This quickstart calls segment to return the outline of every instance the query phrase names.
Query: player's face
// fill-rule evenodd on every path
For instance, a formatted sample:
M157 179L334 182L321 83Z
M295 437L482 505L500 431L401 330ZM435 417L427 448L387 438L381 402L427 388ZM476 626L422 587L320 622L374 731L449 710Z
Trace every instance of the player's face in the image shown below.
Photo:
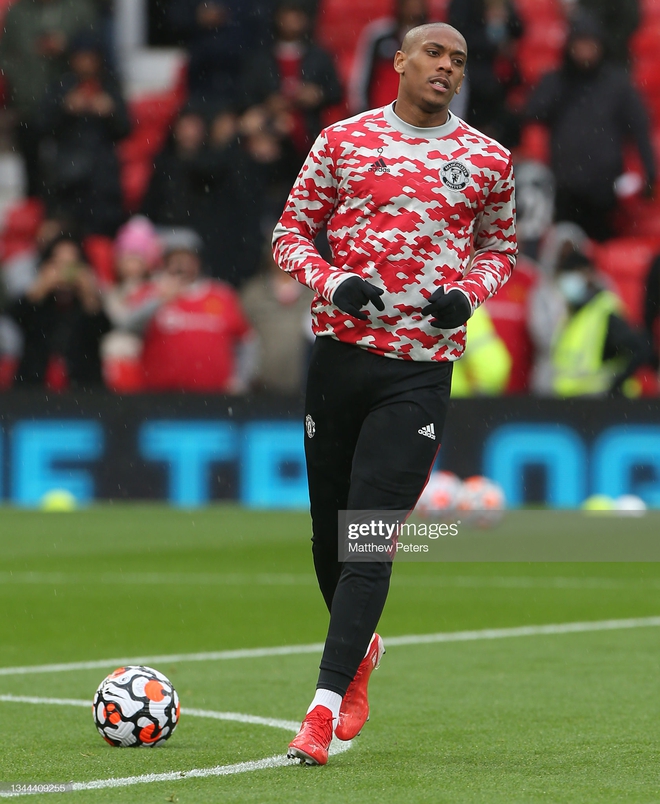
M449 28L432 28L415 42L407 53L400 51L395 56L395 68L401 77L401 87L411 102L428 112L437 111L449 105L454 95L459 91L464 77L467 55L465 41L459 33Z

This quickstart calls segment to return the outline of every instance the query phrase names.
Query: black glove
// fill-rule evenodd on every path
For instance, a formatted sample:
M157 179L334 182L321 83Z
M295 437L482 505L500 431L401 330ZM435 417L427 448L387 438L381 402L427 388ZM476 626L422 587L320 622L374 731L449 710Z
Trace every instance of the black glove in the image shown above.
M332 301L339 309L351 316L363 320L367 320L368 315L360 310L371 301L377 310L381 311L385 310L381 295L385 291L356 276L342 282L335 290Z
M472 312L466 296L459 290L453 289L446 293L444 287L440 287L428 298L428 303L422 310L422 315L432 315L431 326L442 329L455 329L465 324L470 317Z

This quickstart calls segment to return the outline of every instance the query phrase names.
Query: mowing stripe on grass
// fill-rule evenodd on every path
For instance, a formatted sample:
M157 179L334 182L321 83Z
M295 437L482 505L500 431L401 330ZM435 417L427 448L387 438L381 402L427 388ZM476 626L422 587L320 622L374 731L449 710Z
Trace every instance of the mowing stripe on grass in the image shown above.
M660 626L660 615L650 617L540 625L427 634L385 637L386 647L499 639L507 638L617 630ZM120 658L69 663L0 668L0 676L4 676L73 671L133 665L147 665L160 663L216 661L295 655L322 652L323 642L313 644L219 651L213 652Z
M317 582L314 574L272 573L168 573L160 572L138 573L104 573L26 572L0 571L0 585L42 585L46 586L83 585L96 587L100 585L229 586L316 586ZM660 578L629 578L537 576L409 576L399 573L395 580L396 585L407 586L430 586L443 588L566 589L582 590L621 589L660 590Z

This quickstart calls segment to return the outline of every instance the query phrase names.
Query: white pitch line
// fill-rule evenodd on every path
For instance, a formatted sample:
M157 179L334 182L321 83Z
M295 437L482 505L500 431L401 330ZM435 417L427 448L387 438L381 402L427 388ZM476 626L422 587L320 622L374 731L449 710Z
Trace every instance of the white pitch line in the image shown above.
M118 778L102 779L85 782L76 782L67 784L64 791L51 791L37 790L28 792L5 790L0 789L0 797L8 798L39 794L46 792L68 792L122 787L159 782L180 781L186 779L216 777L279 767L289 766L293 763L282 754L258 760L213 767ZM183 708L182 714L284 729L295 733L300 726L299 722L268 718L237 713ZM92 704L87 700L74 699L41 698L25 696L0 695L0 701L23 703L63 705L90 708ZM330 749L330 754L335 755L345 752L351 747L352 741L343 742L333 739Z
M660 616L526 626L508 628L490 629L385 637L386 647L473 641L532 636L553 635L630 629L660 626ZM214 652L119 658L83 662L0 668L0 676L6 676L83 670L141 664L145 665L184 662L217 661L321 653L324 643L232 650Z
M284 586L317 585L313 575L284 573L256 574L222 573L101 573L27 572L0 571L0 585L42 585L55 587L65 585L132 585L145 586L154 585L177 586L181 585L230 587L246 585L269 586ZM574 590L629 589L642 591L660 589L660 578L645 579L627 578L540 576L411 576L400 573L396 577L396 584L402 586L430 586L443 588L568 589Z
M300 722L256 716L232 712L223 712L193 708L181 707L182 714L189 716L236 722L282 729L296 733L300 726ZM0 702L36 704L37 705L59 705L79 707L91 709L91 701L82 699L69 699L13 695L9 694L0 694Z

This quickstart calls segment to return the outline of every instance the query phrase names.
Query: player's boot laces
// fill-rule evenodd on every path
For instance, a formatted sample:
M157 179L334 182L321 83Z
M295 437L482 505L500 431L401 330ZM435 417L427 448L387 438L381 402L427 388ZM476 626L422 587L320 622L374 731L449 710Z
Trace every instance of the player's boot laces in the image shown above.
M313 765L326 765L328 758L328 751L333 735L333 718L332 713L327 707L319 705L309 712L306 716L297 735L288 747L287 758L300 760L300 764Z
M379 667L382 656L385 652L383 641L378 634L374 634L366 655L360 664L355 676L348 689L342 701L338 723L335 733L338 739L345 741L350 740L357 736L366 722L369 718L368 685L372 671Z

